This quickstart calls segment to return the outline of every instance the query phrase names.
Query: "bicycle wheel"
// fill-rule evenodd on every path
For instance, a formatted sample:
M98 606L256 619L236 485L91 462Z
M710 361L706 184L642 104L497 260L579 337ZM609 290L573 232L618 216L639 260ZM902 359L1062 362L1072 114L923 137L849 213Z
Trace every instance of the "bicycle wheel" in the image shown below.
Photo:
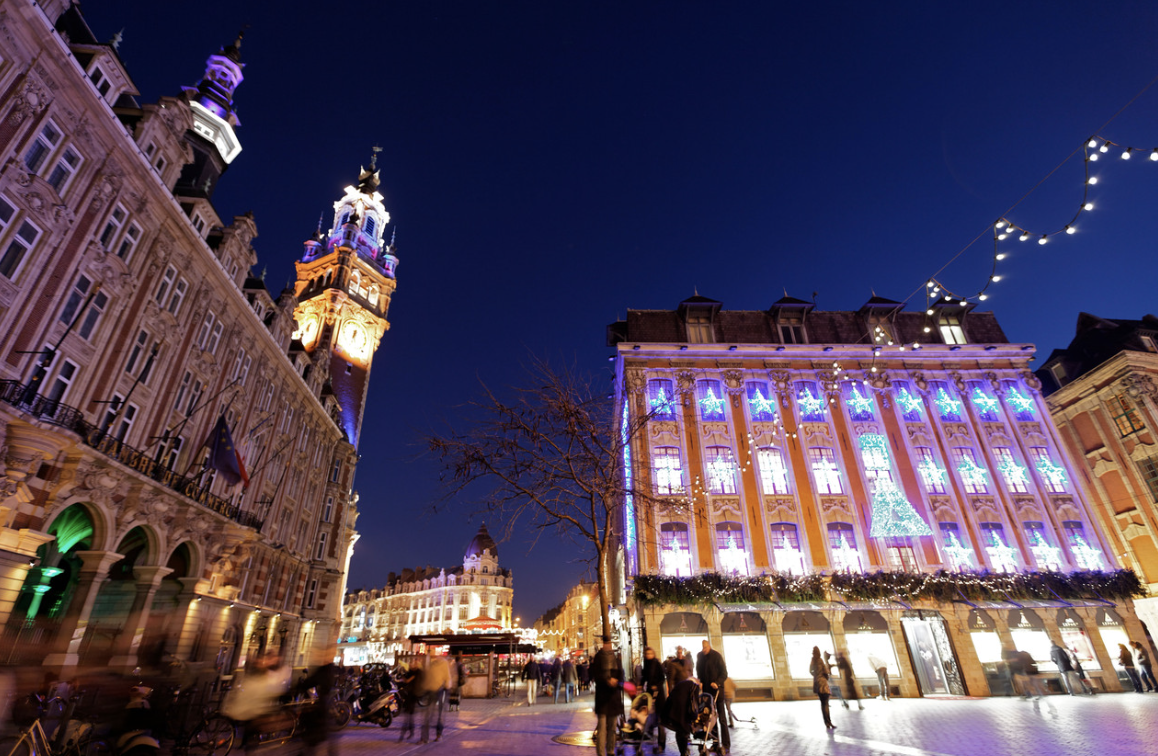
M336 730L346 727L350 722L352 718L352 708L348 702L344 701L336 701L330 708L330 720L332 724L332 728Z
M34 756L34 752L31 746L30 740L26 737L17 738L10 737L0 740L0 756Z
M210 756L225 756L230 752L235 740L235 727L231 721L220 715L210 715L201 721L190 737L190 746Z

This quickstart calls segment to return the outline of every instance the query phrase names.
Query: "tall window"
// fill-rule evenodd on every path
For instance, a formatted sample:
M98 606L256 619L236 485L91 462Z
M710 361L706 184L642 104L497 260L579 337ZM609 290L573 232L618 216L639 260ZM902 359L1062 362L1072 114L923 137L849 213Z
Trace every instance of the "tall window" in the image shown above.
M934 403L938 409L942 422L960 422L962 418L962 403L956 398L946 382L942 381L930 381L929 384Z
M365 233L371 236L374 235L376 227L376 219L371 215L367 215L363 227Z
M1005 400L1014 413L1016 420L1020 422L1031 421L1035 419L1036 405L1032 397L1026 394L1024 389L1019 381L1004 381L1003 385L1006 395Z
M1050 456L1048 447L1030 446L1029 452L1035 468L1041 476L1046 489L1050 493L1064 493L1067 489L1068 477L1064 468L1054 463Z
M1139 460L1137 464L1140 474L1145 482L1152 500L1158 503L1158 457L1148 457Z
M829 547L833 558L833 567L838 570L861 572L863 568L857 545L855 531L852 525L848 523L834 522L827 525Z
M163 462L168 470L173 470L177 463L185 441L184 437L179 436L173 440L164 458Z
M868 390L863 384L855 381L847 381L842 384L842 393L852 421L871 421L874 417L874 406Z
M939 464L932 448L920 446L913 449L918 460L917 468L927 492L931 494L942 494L946 493L945 480L945 471Z
M177 392L175 401L173 406L174 410L180 410L184 399L192 383L192 372L186 371L183 376Z
M187 407L185 412L186 416L190 416L197 410L200 403L204 387L202 383L199 379L195 379L192 384Z
M67 324L71 324L93 288L92 280L81 274L75 284L69 296L61 313L60 321ZM108 297L102 292L98 292L92 298L87 309L83 313L82 320L77 327L77 333L84 339L89 339L95 329L100 317L108 303Z
M676 405L672 381L664 379L653 379L648 381L648 397L650 410L653 419L667 421L676 419Z
M754 422L773 422L776 418L776 407L765 382L749 382L746 387L748 403L751 417Z
M156 301L164 307L167 301L167 296L176 278L176 268L168 265L158 285L156 296Z
M693 313L689 312L686 319L686 324L688 343L696 343L709 344L715 342L713 330L710 315L703 313Z
M813 447L808 450L810 465L818 492L824 494L843 494L840 471L836 464L833 449L824 447Z
M1011 449L1007 447L994 447L993 451L996 458L998 469L1001 473L1008 490L1013 493L1028 493L1028 479L1025 467L1017 463Z
M826 401L820 393L815 382L811 381L801 381L796 383L796 396L802 420L809 421L822 421L826 419L825 413Z
M2 248L4 252L0 256L0 274L10 279L14 279L24 260L37 239L40 233L36 227L26 220L15 224L16 209L8 202L0 196L0 239L8 237ZM15 232L8 236L9 231L15 226Z
M128 214L124 207L118 204L113 209L99 238L100 242L107 252L115 252L118 257L127 260L140 238L140 228L134 223L130 223L126 226Z
M90 80L96 88L102 98L107 95L111 88L111 83L100 67L94 65L89 75Z
M685 577L691 575L691 557L688 527L686 523L663 523L660 527L660 549L661 567L664 574L668 575Z
M803 555L800 549L797 525L792 523L779 522L771 524L770 529L771 542L775 566L779 571L797 574L803 574Z
M50 120L42 129L24 155L24 161L29 173L38 174L48 158L61 142L62 133Z
M1111 415L1121 437L1125 438L1141 430L1145 427L1129 398L1122 394L1109 398L1108 407Z
M1001 419L999 403L986 389L982 381L968 381L966 385L969 398L980 419L984 421L997 421Z
M333 510L333 503L334 501L332 496L327 498L322 511L322 522L327 523L331 522Z
M654 467L653 472L657 495L672 495L684 493L680 451L677 447L656 447L653 452Z
M745 547L743 531L741 524L737 522L722 522L715 525L717 553L722 573L748 575L748 557Z
M975 564L972 549L965 545L961 537L959 526L954 522L940 522L939 527L941 532L943 549L954 569L962 570L975 569Z
M730 448L722 446L710 446L705 449L706 467L709 492L715 494L736 494L736 465Z
M987 479L988 473L985 469L978 466L974 450L968 447L952 447L951 452L955 468L960 475L966 493L977 494L985 494L989 492Z
M908 381L895 381L893 384L896 401L901 410L903 418L906 422L921 422L922 418L922 402Z
M103 424L116 439L123 442L132 426L138 411L138 406L131 404L122 407L124 400L119 394L114 394L112 400L107 409ZM114 428L118 413L121 418Z
M724 406L725 402L719 381L713 380L704 380L697 383L697 399L700 411L701 421L707 422L725 420Z
M763 492L767 494L789 494L788 472L782 451L778 448L772 447L761 447L757 453L757 461Z
M54 377L49 384L49 388L45 395L48 400L55 402L63 401L78 371L78 366L70 360L64 359Z
M330 477L330 483L338 483L339 481L341 471L342 463L340 459L334 459Z
M207 350L211 335L216 323L216 315L211 311L207 311L200 327L196 341L197 347L202 350Z
M328 536L328 532L323 531L318 534L318 541L314 556L315 560L320 560L324 559Z
M894 571L913 572L918 572L919 568L916 557L909 538L894 537L886 539L886 558L890 569Z
M145 357L148 347L149 334L145 331L141 329L133 343L124 371L132 376L139 365L144 365L147 361L147 357ZM140 379L142 383L147 381L148 375L142 372Z
M939 318L939 328L944 344L957 345L967 343L963 329L960 316L948 313L942 313Z
M1039 567L1048 570L1060 570L1062 565L1061 560L1061 550L1051 543L1043 522L1028 521L1023 523L1030 549Z
M1019 568L1016 549L1009 546L1004 531L1003 526L999 523L983 522L979 525L983 544L995 571L1002 572L1014 572Z
M57 191L58 195L63 195L74 174L81 164L81 155L71 147L66 147L49 173L46 181Z
M790 317L782 320L779 324L778 328L782 343L787 344L802 344L806 343L806 337L802 320L800 317Z

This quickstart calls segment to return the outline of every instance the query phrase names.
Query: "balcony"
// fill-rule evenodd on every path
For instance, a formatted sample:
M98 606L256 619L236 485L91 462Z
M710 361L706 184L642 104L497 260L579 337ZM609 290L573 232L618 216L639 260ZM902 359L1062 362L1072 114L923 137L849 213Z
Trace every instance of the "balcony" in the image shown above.
M0 380L0 400L45 423L57 426L75 433L86 446L179 494L196 504L246 527L260 531L264 521L254 513L241 511L236 505L211 493L208 488L200 486L198 479L181 476L150 457L143 451L127 445L86 420L79 409L38 395L24 402L25 386L17 380Z

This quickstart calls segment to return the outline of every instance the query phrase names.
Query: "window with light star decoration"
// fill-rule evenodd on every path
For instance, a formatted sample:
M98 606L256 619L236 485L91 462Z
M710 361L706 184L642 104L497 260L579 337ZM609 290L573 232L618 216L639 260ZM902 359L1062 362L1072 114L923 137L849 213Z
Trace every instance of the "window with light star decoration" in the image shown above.
M936 387L934 401L937 405L940 411L942 421L957 422L961 421L962 403L958 400L954 399L949 393L946 387L943 384Z
M850 418L854 421L869 421L873 420L874 405L872 400L866 396L863 387L854 382L848 382L845 387L845 402L850 414Z
M971 396L972 403L977 409L982 420L989 421L996 421L1000 419L999 408L999 404L997 400L983 391L979 386L974 386Z
M1030 421L1034 419L1036 409L1034 400L1024 394L1015 386L1010 386L1007 391L1006 401L1014 411L1015 416L1018 421Z
M863 434L858 440L866 470L879 470L890 474L876 477L872 500L872 524L870 535L875 538L923 536L932 536L932 531L892 480L889 449L887 438L879 434Z
M913 395L907 382L896 382L896 400L902 410L903 416L906 422L920 422L922 419L922 404L920 399Z
M671 380L655 379L648 382L648 398L650 410L653 419L664 421L674 420L676 416L675 405L672 398L673 393Z
M770 400L767 385L763 383L748 383L747 389L748 402L752 420L756 422L773 422L776 418L776 407Z
M718 380L701 381L698 386L699 402L701 413L701 420L706 422L713 421L721 421L725 420L724 408L725 404Z
M825 400L819 397L815 385L811 382L800 382L797 386L797 399L803 421L825 421Z

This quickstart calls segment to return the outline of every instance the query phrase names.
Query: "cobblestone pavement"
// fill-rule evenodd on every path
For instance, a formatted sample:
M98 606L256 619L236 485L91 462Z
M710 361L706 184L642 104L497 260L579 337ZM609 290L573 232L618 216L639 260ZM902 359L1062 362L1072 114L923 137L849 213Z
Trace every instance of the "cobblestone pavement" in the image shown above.
M741 703L733 705L738 718L755 718L757 725L740 722L732 732L733 756L763 756L774 753L839 756L867 756L871 754L899 754L903 756L980 756L1028 753L1052 756L1107 756L1155 753L1158 742L1158 696L1127 693L1087 697L1051 696L1036 702L1005 698L979 699L898 699L888 702L865 700L865 711L845 710L837 703L832 712L836 733L826 733L816 701ZM415 739L399 742L400 722L385 730L363 725L342 731L335 756L379 756L476 754L480 756L594 756L592 748L557 744L551 738L568 733L590 732L594 725L590 694L574 703L554 705L544 700L536 707L527 707L524 699L466 700L461 712L446 715L447 729L441 742L419 745ZM297 744L276 749L286 756L297 756ZM666 754L675 755L674 741L669 734Z

